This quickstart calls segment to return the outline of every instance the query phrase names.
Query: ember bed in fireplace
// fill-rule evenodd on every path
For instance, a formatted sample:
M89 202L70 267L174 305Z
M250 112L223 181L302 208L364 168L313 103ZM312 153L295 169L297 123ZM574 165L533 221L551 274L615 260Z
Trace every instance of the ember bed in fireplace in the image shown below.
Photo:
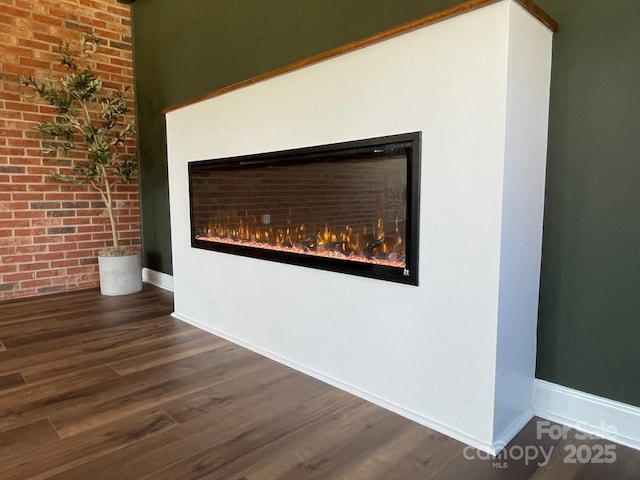
M189 181L192 247L200 248L416 285L418 281L418 224L420 157L420 132L291 150L220 159L189 162Z

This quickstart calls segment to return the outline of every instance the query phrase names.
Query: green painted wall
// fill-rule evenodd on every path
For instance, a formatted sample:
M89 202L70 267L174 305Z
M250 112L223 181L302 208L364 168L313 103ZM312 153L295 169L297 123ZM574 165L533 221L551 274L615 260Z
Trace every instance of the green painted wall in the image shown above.
M640 254L640 127L640 3L636 0L538 0L538 4L561 23L561 29L554 40L547 189L539 325L538 378L640 406ZM171 274L170 234L163 108L185 101L208 92L456 4L457 0L242 0L189 0L137 0L132 6L133 13L145 267Z
M550 381L640 406L640 27L640 3L636 0L547 0L540 2L562 25L554 41L547 182L539 320L538 377Z

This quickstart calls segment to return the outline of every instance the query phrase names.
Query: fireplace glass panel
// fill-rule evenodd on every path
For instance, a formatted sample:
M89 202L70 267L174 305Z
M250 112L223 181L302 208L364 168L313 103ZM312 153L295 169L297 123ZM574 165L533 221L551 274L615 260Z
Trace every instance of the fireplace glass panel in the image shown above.
M417 197L411 175L415 169L415 135L409 139L399 136L298 150L190 163L190 182L192 237L193 246L268 259L377 277L398 277L407 284L415 263L410 260L417 252L408 252L417 242L410 236L418 231L411 221L416 205L411 205L411 197Z

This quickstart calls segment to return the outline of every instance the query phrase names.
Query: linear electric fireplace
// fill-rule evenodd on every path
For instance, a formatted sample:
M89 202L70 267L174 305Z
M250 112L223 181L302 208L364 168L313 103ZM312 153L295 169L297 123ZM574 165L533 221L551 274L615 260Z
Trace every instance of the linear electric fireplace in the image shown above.
M416 285L418 281L418 222L420 155L420 133L410 133L322 146L228 158L189 162L191 241L193 247Z

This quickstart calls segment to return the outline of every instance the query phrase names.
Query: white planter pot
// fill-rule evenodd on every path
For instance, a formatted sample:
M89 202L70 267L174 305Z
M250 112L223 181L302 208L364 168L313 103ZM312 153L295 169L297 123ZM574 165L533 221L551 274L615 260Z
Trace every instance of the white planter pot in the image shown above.
M103 256L98 256L100 283L101 294L109 296L126 295L138 292L142 290L142 274L140 253L131 255L107 257Z

